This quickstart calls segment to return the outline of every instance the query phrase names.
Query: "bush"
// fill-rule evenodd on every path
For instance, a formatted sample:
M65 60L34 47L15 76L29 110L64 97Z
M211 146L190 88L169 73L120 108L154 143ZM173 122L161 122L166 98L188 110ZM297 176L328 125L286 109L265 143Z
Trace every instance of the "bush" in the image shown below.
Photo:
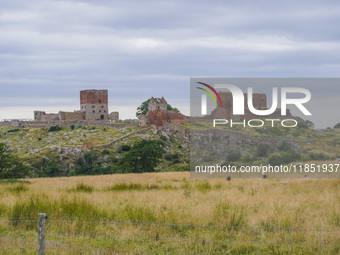
M68 176L75 176L76 175L76 171L73 169L72 169L68 172Z
M268 162L269 164L273 166L277 166L287 164L300 159L301 157L301 155L300 154L293 151L289 151L279 154L275 154L269 157Z
M263 144L259 144L257 148L256 155L259 157L263 157L267 156L269 149L270 151L270 146L267 144L265 144L261 143Z
M0 178L22 178L26 176L29 172L29 166L28 166L22 162L21 161L18 157L9 152L9 150L8 146L4 143L0 143Z
M248 153L243 155L242 154L241 161L243 162L250 163L254 161L255 159L256 161L256 156L254 155L252 155Z
M57 125L58 126L51 126L48 130L48 132L55 132L60 131L63 129L61 127Z
M118 149L118 153L122 154L120 153L125 152L130 151L131 147L128 145L121 145Z
M168 161L172 161L174 163L179 163L179 154L177 153L173 154L169 153L164 155L164 159Z
M162 170L162 172L177 172L190 171L190 165L187 163L177 163L179 164L174 164L165 169Z
M298 122L297 126L298 128L307 129L308 127L306 123L304 122Z
M167 141L167 137L163 135L161 135L160 138L161 140L166 141Z
M73 123L70 127L71 130L74 130L75 129L75 125Z
M12 129L7 132L10 133L21 131L20 130L20 129Z
M228 162L232 162L240 160L241 156L241 153L239 152L230 152L227 156L227 158L226 158Z
M100 153L103 155L110 155L110 151L106 149L105 149Z
M283 151L289 151L291 149L291 145L286 141L282 141L281 145L278 146L278 150Z
M158 144L156 140L147 140L143 139L132 147L130 151L125 154L118 163L119 167L122 171L127 173L132 172L138 173L145 172L154 172L154 169L158 164L163 155L164 151Z

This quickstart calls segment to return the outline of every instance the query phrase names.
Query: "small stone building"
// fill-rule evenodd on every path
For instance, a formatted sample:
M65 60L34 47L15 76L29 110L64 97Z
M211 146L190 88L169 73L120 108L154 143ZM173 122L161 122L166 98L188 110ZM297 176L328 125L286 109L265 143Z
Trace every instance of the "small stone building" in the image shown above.
M139 125L142 126L151 125L155 125L156 127L163 126L164 121L165 122L182 122L185 120L185 116L175 111L169 111L167 108L167 101L166 101L163 96L158 103L153 97L149 100L148 107L148 112L144 115L140 115L139 118Z

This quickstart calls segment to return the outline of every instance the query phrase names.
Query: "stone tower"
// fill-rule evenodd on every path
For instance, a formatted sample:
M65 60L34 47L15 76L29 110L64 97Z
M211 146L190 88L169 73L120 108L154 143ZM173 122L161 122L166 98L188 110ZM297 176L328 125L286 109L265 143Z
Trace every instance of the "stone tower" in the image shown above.
M81 111L85 111L86 113L86 119L91 121L96 120L107 120L108 118L108 90L82 90L84 91L80 91L80 107Z

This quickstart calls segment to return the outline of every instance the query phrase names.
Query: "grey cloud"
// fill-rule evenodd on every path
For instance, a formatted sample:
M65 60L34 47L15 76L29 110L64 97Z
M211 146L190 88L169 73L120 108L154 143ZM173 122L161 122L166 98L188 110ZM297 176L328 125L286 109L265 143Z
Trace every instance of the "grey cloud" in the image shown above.
M189 87L189 77L338 77L340 54L340 44L337 24L340 20L340 4L336 1L255 1L132 1L111 1L107 0L91 1L8 1L0 0L0 107L11 105L63 105L66 100L71 100L81 89L92 88L106 88L110 90L111 100L124 107L133 103L137 105L150 96L164 96L183 105L189 105ZM5 99L19 97L21 102L10 100Z

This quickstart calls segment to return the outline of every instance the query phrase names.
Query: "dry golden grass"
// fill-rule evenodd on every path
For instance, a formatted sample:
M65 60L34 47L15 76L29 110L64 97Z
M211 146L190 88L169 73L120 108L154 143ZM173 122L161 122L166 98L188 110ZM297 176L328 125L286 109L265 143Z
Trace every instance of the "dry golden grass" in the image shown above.
M190 173L154 173L52 178L28 179L32 184L0 184L0 214L2 219L17 218L35 218L39 212L46 212L52 221L57 218L108 220L130 222L146 222L226 226L272 228L284 228L283 232L278 230L271 232L252 233L248 228L233 234L235 240L242 241L240 245L233 244L234 249L226 248L240 255L248 247L251 251L252 244L247 242L252 241L255 235L256 240L274 242L278 242L307 243L340 243L340 179L232 179L230 183L224 179L190 179ZM106 235L112 235L111 228L100 225L89 231L75 223L66 232L70 234L82 234L93 231L99 232ZM145 230L149 236L167 236L167 233L180 237L179 230L173 230L166 226ZM120 234L134 236L139 234L140 226L131 227L120 229ZM295 251L299 254L312 254L316 251L314 246L303 245ZM321 240L319 232L311 231L288 231L287 228L339 230L330 232L322 232ZM15 226L4 223L0 227L1 234L16 231ZM331 254L340 250L339 246L322 246L322 253ZM207 229L206 240L220 238L221 232L216 233ZM179 244L173 250L186 253L192 246L186 250ZM221 248L211 246L208 251L212 254ZM27 226L23 228L30 233L34 232L34 227ZM132 244L122 243L121 248L127 246L136 247L140 244ZM270 245L264 245L261 251L270 252ZM58 226L51 226L49 232L58 232ZM284 254L293 247L288 246L280 251ZM82 244L82 240L74 240L75 243ZM196 233L186 232L187 236ZM107 247L105 243L101 246Z

